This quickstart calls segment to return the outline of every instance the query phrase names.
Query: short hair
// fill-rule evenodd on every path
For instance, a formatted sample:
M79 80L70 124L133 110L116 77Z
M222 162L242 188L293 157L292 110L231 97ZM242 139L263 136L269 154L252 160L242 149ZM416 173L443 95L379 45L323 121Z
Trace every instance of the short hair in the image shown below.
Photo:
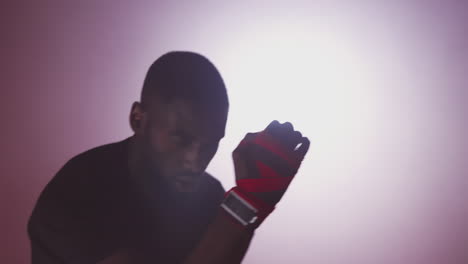
M169 103L177 99L182 99L187 101L195 106L209 111L218 110L227 111L229 106L228 98L226 88L223 80L220 74L214 65L205 57L197 53L185 51L173 51L165 54L158 58L150 67L146 75L141 93L141 102L144 108L148 108L153 103L156 96L162 103Z

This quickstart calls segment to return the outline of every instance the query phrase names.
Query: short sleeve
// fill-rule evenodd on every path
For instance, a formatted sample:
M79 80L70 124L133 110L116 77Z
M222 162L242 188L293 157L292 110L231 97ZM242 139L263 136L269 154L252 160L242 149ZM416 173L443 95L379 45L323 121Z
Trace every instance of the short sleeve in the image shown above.
M101 191L93 182L93 176L88 167L81 164L76 160L72 159L63 166L41 194L30 218L28 224L28 232L31 242L32 264L53 263L94 263L112 254L119 246L118 234L110 220L112 214L101 198Z

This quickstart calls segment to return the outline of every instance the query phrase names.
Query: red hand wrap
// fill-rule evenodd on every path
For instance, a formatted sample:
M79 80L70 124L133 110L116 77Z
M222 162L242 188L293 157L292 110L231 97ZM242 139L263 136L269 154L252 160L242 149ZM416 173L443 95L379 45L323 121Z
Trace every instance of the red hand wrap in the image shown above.
M241 189L247 192L265 192L282 190L286 190L295 175L282 175L260 160L255 160L255 166L259 173L258 178L237 179L236 183ZM245 147L246 145L253 144L265 149L284 161L292 170L296 170L299 168L301 161L292 151L289 151L279 144L267 133L263 131L252 136L251 138L245 139L241 142L239 147Z

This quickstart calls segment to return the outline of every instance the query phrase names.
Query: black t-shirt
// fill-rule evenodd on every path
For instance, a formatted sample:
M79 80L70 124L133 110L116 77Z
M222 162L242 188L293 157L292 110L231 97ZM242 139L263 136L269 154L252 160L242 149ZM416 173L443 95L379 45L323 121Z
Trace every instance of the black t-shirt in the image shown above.
M154 199L145 199L130 177L127 161L129 137L122 141L100 146L79 154L68 161L48 184L41 194L29 220L28 229L32 250L32 263L95 263L123 249L128 249L135 253L143 263L180 263L198 242L209 224L214 218L224 194L224 190L219 181L208 174L204 175L201 186L198 191L187 198L171 192L161 184L154 186Z

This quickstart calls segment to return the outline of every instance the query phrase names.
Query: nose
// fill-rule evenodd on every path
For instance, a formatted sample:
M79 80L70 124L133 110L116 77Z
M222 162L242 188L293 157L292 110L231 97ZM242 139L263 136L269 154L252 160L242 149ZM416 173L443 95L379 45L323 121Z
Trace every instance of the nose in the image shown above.
M183 165L184 169L192 174L198 175L202 173L203 171L203 166L200 153L200 144L195 143L190 146L186 151L184 157Z

